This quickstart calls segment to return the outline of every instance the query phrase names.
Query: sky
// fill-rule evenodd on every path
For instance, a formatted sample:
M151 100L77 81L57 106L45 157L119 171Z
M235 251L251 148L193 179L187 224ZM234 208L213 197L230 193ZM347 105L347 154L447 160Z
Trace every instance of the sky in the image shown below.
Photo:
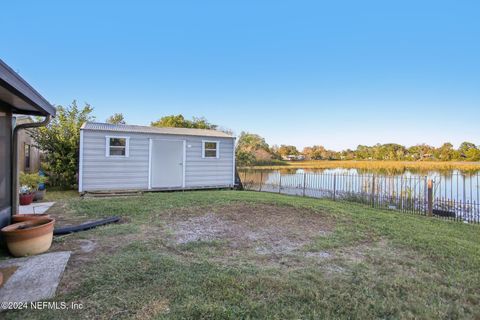
M123 113L128 124L146 125L165 115L182 114L188 117L201 116L238 134L242 131L260 134L271 144L291 144L301 148L310 145L321 145L334 150L378 143L398 143L406 145L425 143L438 146L446 140L458 146L463 140L480 144L480 1L451 1L300 1L190 1L169 1L9 1L2 4L0 57L55 105L69 105L75 98L81 106L86 102L94 107L97 120L102 121L115 112Z

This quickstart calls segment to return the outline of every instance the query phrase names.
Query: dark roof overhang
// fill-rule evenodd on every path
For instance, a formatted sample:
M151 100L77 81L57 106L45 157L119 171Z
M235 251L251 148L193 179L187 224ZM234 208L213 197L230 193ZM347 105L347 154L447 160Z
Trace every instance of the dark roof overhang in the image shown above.
M11 110L12 113L45 116L54 116L56 109L19 75L0 59L0 105Z

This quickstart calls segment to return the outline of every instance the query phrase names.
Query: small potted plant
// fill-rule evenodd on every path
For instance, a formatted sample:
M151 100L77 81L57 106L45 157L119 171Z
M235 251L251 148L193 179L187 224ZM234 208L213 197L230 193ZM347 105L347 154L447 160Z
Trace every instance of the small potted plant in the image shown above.
M20 176L20 186L21 184L20 193L20 205L27 205L31 204L35 197L35 193L38 189L39 184L45 183L46 179L44 176L40 176L38 173L34 174L27 174L21 171Z
M20 205L28 205L32 203L34 198L35 194L30 187L26 185L22 185L20 189L19 199Z
M34 201L43 200L46 192L46 188L45 183L47 180L47 179L42 171L39 171L38 174L38 187L36 191L35 192Z

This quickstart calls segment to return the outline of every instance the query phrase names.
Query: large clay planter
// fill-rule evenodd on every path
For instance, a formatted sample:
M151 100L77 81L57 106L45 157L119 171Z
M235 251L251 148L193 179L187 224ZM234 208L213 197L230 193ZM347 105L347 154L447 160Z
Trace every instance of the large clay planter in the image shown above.
M50 217L49 214L45 213L43 214L17 214L12 216L12 224L16 223L21 222L39 219L42 218L48 218Z
M20 194L19 199L20 206L21 205L30 205L32 203L35 196L35 194L33 191L32 193L26 194Z
M51 218L40 218L38 219L12 224L1 229L1 232L7 244L7 246L11 254L17 257L39 254L45 252L50 248L52 242L55 219Z

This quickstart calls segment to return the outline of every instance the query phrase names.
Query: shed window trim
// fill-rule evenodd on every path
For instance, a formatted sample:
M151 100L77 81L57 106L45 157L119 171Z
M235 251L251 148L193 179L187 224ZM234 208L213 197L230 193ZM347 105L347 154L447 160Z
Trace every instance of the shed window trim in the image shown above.
M105 137L106 145L105 143L106 149L105 153L106 157L118 158L122 158L129 157L129 141L130 137L126 136L107 136ZM125 146L112 146L110 145L111 141L111 139L125 139ZM110 152L112 148L122 150L120 149L125 149L125 155L111 155Z
M202 158L211 159L218 159L220 156L220 143L219 141L211 140L202 140ZM206 144L209 143L215 143L217 147L213 148L206 148ZM215 156L207 156L206 153L208 151L214 151L215 149Z

